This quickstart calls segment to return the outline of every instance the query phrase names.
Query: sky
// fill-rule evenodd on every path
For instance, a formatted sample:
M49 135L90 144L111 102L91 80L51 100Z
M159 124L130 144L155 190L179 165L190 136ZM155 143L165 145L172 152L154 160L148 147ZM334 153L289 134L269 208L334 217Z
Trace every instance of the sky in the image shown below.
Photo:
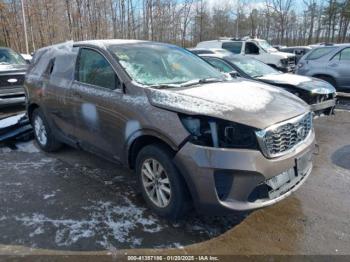
M233 5L237 3L238 0L205 0L207 1L210 8L211 9L216 6L220 5L231 4ZM247 2L249 6L249 9L257 8L257 9L265 7L266 0L242 0ZM292 0L294 1L293 8L297 13L301 12L304 10L305 6L304 1L302 0ZM318 3L326 2L326 0L317 0Z

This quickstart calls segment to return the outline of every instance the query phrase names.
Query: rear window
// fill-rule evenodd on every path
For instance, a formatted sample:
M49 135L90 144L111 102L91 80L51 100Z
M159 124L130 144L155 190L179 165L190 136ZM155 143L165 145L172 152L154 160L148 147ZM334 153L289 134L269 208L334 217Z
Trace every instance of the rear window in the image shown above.
M242 46L242 42L225 42L224 44L223 42L222 48L227 50L231 52L236 54L240 54L241 52Z
M306 58L306 60L315 60L320 58L328 54L337 48L335 47L321 47L323 48L318 48L310 52L310 53Z

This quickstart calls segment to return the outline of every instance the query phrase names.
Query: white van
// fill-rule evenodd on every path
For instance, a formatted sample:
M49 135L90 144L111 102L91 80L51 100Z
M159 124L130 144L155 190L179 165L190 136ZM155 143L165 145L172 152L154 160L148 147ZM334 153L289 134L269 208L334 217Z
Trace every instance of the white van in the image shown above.
M294 54L280 52L276 49L271 46L266 40L254 38L233 39L231 38L222 38L218 40L207 41L201 42L197 44L197 48L222 48L227 50L235 54L239 54L246 55L250 56L267 64L281 71L285 72L289 72L294 70L295 66L295 60L296 58Z

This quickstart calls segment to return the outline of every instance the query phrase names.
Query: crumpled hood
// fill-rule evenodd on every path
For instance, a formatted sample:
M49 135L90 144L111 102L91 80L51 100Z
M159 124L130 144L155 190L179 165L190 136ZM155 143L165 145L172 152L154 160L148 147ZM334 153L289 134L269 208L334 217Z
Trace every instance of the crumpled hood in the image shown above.
M260 83L253 81L239 79L221 83L214 83L181 88L160 89L145 89L150 102L152 105L169 110L191 115L205 115L235 122L262 129L277 123L294 117L309 111L308 105L297 97L279 88Z
M335 93L336 91L334 87L325 81L319 79L306 76L284 73L286 74L271 74L260 77L258 79L270 84L287 85L294 86L301 89L311 92L321 94L326 94Z
M28 66L26 65L22 65L6 64L0 64L0 74L13 73L15 73L20 72L18 73L26 72Z

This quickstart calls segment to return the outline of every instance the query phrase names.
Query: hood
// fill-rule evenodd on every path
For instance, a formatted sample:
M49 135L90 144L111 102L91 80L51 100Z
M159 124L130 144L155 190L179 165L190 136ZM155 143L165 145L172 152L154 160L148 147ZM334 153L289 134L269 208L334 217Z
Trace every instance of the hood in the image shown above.
M297 97L281 89L253 81L239 79L226 82L207 84L181 88L161 89L163 90L146 88L146 92L150 102L154 106L181 113L192 115L201 115L214 117L243 124L261 129L265 128L279 122L289 119L309 111L308 105Z
M265 82L270 84L285 85L293 86L304 90L310 92L317 94L328 94L336 92L335 88L330 84L323 80L306 76L284 73L286 74L270 74L257 78L258 79Z
M278 56L282 59L290 58L291 57L295 57L295 54L291 53L287 53L278 51L275 51L271 52L268 53Z
M28 65L24 65L10 64L0 64L0 74L15 73L25 73L27 69Z

